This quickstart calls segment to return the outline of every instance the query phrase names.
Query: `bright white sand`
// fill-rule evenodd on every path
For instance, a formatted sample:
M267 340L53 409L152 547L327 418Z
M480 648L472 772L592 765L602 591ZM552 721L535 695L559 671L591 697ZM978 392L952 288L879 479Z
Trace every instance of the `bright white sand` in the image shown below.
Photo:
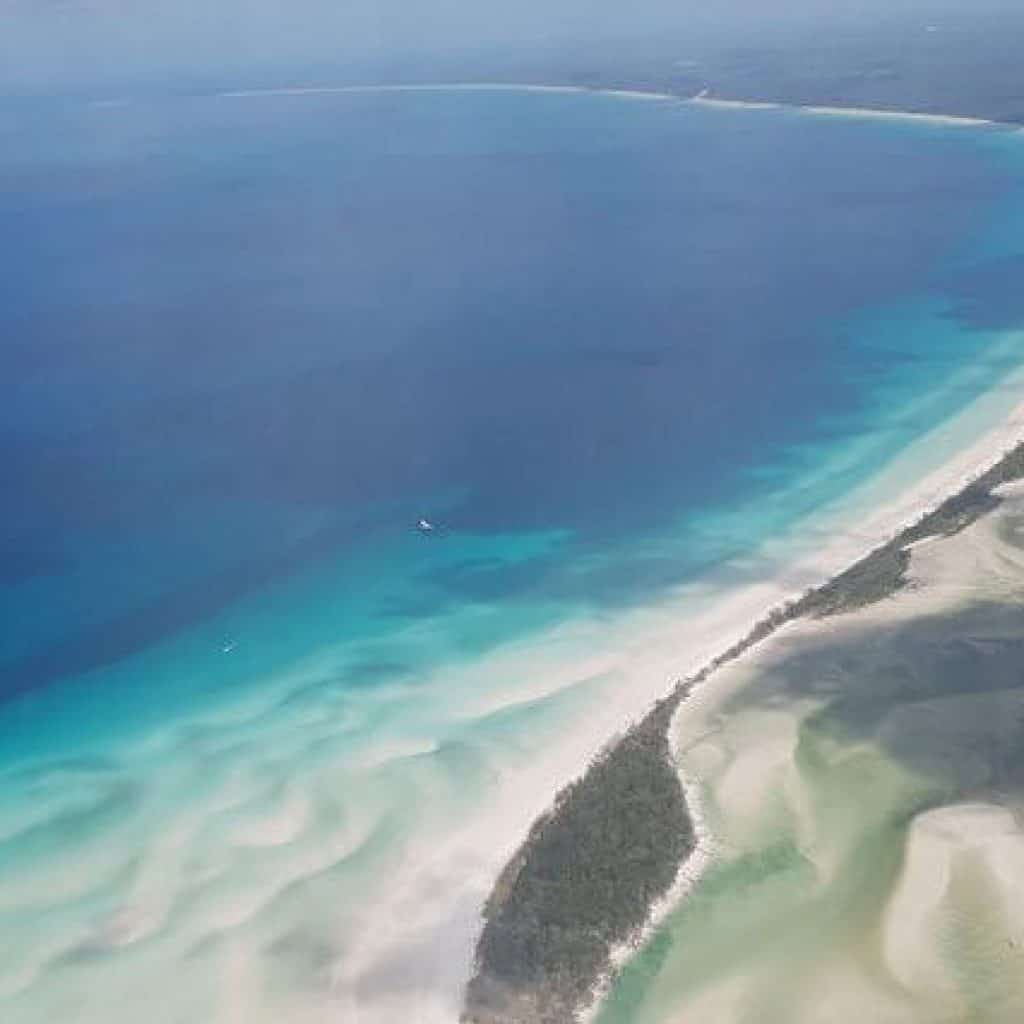
M505 91L539 93L584 93L591 91L582 87L565 85L482 83L477 83L352 85L344 86L300 86L263 89L229 90L214 94L219 98L256 98L278 96L301 96L343 94L423 92L501 92Z
M679 97L672 94L648 91L617 89L596 89L590 90L600 95L619 97L635 100L656 101L679 101Z

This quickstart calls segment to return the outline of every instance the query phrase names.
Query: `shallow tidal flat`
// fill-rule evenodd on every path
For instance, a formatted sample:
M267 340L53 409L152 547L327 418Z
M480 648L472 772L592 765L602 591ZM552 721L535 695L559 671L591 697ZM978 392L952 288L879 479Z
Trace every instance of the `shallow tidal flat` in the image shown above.
M679 1020L820 1022L865 1019L881 1022L1009 1022L1024 1019L1024 769L1024 488L1008 483L1001 504L958 534L913 545L905 586L896 595L843 616L792 621L755 650L721 669L683 705L673 724L676 753L683 775L699 788L709 836L710 863L699 882L624 970L599 1016L601 1024Z

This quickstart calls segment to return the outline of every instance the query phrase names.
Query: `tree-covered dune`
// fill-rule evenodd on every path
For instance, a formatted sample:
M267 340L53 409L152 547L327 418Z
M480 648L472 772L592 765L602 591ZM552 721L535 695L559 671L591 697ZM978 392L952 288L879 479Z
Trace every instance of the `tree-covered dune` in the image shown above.
M596 761L587 774L561 792L551 813L536 823L528 839L505 870L490 899L478 951L480 970L469 987L465 1020L472 1023L515 1022L562 1024L592 995L597 981L608 972L611 948L636 935L646 919L650 905L670 888L680 863L692 849L692 832L681 784L670 757L667 727L682 695L682 689L663 702Z

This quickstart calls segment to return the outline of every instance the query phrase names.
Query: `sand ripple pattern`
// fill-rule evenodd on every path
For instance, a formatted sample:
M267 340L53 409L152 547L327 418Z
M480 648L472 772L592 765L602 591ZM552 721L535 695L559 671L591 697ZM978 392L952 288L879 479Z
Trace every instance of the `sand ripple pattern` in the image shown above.
M445 679L396 678L362 689L352 686L357 669L326 658L254 688L241 704L169 723L166 728L104 756L41 762L10 769L0 779L0 1016L6 1024L63 1021L90 1024L145 1020L168 1022L352 1021L443 1020L452 1012L441 995L459 992L459 978L439 979L468 969L468 950L493 867L464 836L466 821L481 819L504 774L529 761L599 682L584 678L550 693L498 685L483 694L475 674L450 666Z

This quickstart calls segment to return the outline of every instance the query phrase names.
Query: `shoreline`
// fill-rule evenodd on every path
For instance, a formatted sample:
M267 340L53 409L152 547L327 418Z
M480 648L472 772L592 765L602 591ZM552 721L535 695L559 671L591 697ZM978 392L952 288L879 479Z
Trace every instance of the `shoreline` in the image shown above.
M888 520L887 540L863 545L860 556L848 559L822 582L777 602L738 639L691 674L679 679L646 713L609 742L583 772L558 793L554 807L536 820L529 834L506 865L488 901L462 1019L465 1024L531 1024L549 1019L542 1008L531 1008L531 1016L520 1016L512 1005L490 1007L473 998L491 965L480 955L485 936L515 898L516 881L535 870L530 857L541 846L546 830L572 822L573 804L587 789L587 783L625 746L635 742L637 736L659 732L665 743L664 766L673 772L686 813L688 847L683 857L675 862L672 881L647 902L642 926L610 927L600 969L575 986L587 988L588 998L575 1000L571 1018L588 1024L595 1019L608 988L623 964L697 882L710 859L709 838L692 795L693 786L680 774L671 750L671 722L697 689L710 681L716 670L743 657L790 622L838 615L880 602L905 587L910 549L931 539L955 534L1001 504L993 492L1000 484L1024 477L1024 404L1019 404L999 424L965 446L881 510L858 533L866 540ZM1013 377L1024 379L1024 371L1017 371L992 391L1013 387ZM930 435L951 428L948 420L911 446L928 442ZM988 392L951 420L956 421L992 394ZM571 965L559 964L552 973L571 976ZM878 478L862 488L868 492L879 484ZM880 477L900 470L892 464ZM574 850L587 838L578 835ZM844 538L839 537L834 546L842 548Z
M794 104L765 101L750 101L719 98L708 95L698 95L686 101L691 105L720 109L796 111L808 114L856 119L873 119L975 128L1015 128L1019 126L1009 122L1002 122L990 119L921 111L909 111L893 109L813 104Z

